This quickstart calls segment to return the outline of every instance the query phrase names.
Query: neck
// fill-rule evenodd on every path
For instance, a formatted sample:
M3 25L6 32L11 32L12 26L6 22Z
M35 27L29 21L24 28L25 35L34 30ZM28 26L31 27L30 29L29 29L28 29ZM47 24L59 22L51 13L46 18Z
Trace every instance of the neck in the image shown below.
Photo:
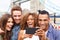
M34 28L34 26L33 25L29 25L29 28Z
M43 30L46 31L48 30L48 26Z

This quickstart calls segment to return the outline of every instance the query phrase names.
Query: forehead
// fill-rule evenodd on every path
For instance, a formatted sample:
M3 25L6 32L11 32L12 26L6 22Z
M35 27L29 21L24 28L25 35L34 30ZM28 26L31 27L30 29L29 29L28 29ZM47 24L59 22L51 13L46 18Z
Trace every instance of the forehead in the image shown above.
M39 14L38 18L41 19L48 19L50 17L46 14Z
M10 21L12 20L13 22L13 19L11 17L7 20Z
M14 12L13 10L13 15L21 15L22 14L21 11L17 10L15 10Z
M34 18L33 15L29 15L28 18Z

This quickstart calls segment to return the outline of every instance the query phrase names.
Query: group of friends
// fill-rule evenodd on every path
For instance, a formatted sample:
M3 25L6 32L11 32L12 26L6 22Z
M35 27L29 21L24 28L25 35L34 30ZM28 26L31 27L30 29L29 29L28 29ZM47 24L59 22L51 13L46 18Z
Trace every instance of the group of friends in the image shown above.
M53 25L50 23L50 19L49 12L48 12L44 10L40 11L38 14L33 12L29 12L23 15L22 12L23 12L20 6L14 6L13 8L12 6L11 13L12 14L7 14L7 13L2 15L2 17L0 19L0 40L60 40L60 30L58 30L54 29ZM34 34L26 34L26 28L38 28L35 32ZM32 29L32 31L33 31L33 30ZM31 32L31 31L30 30L30 32Z

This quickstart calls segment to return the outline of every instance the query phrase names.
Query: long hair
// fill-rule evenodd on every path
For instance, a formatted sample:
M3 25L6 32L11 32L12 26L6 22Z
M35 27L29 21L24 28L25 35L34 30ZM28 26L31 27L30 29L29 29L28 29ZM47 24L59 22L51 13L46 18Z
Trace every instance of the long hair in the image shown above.
M22 17L20 25L22 27L20 29L24 30L27 26L28 28L27 23L27 19L31 14L34 18L34 27L38 26L37 25L37 14L35 13L28 13L24 15L22 16L24 17Z
M1 27L3 28L4 32L3 36L2 34L3 40L10 40L11 32L12 31L7 31L6 29L6 25L9 18L12 18L10 14L4 14L3 16L2 14L1 21Z
M2 26L1 21L1 17L0 19L0 27L2 30L2 27L1 24Z

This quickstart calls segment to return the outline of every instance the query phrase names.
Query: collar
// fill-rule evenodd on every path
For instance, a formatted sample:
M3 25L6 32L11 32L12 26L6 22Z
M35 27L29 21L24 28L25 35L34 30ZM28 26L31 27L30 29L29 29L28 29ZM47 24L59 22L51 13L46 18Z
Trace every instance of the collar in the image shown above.
M14 26L19 26L21 24L16 24L15 22Z
M52 32L53 28L53 25L51 24L49 24L48 32Z

